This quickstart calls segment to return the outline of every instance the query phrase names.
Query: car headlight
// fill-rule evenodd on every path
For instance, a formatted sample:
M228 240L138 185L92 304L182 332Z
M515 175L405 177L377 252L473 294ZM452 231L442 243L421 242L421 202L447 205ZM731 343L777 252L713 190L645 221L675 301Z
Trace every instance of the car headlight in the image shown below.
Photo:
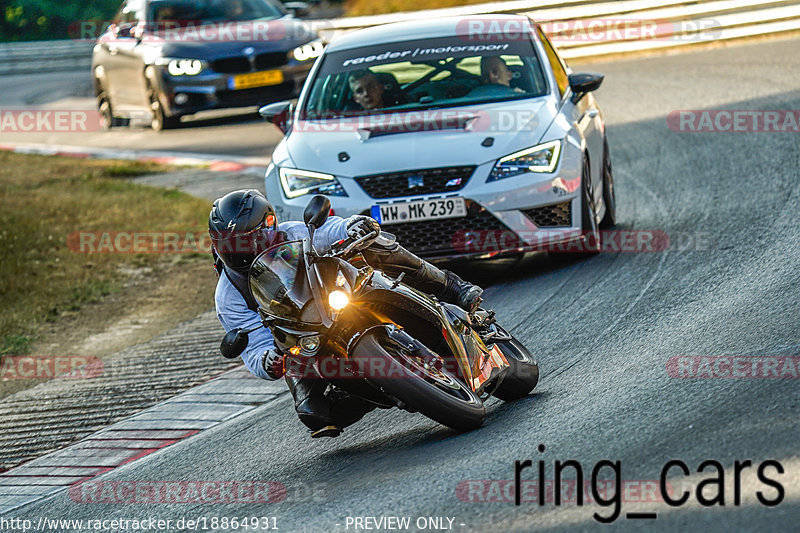
M203 61L195 59L174 59L168 60L167 67L168 73L173 76L194 76L200 74L204 68Z
M287 198L293 198L312 193L317 194L322 194L328 196L348 196L336 178L332 175L309 171L287 168L279 168L280 183Z
M321 55L324 49L324 44L321 40L317 39L296 48L292 52L292 56L298 61L305 61L315 59Z
M545 173L553 172L558 164L561 148L561 141L557 140L545 143L513 153L498 160L487 181L492 181L517 176L528 172Z

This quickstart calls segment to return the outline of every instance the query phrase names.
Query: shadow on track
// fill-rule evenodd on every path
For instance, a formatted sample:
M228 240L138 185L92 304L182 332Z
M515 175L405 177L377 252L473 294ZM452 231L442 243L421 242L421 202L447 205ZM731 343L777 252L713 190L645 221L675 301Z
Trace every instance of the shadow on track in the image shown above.
M436 263L438 266L452 270L464 278L485 288L500 283L512 282L539 276L550 273L590 259L576 254L564 253L552 253L538 252L499 259L469 262Z

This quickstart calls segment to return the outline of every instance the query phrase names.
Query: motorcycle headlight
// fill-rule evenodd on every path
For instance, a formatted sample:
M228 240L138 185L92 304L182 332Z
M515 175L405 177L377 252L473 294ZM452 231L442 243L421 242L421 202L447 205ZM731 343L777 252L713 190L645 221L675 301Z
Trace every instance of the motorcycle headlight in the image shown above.
M558 164L561 148L561 141L557 140L541 144L509 155L498 160L487 181L491 182L497 180L517 176L528 172L545 173L553 172Z
M306 61L315 59L321 55L324 49L324 44L321 40L317 39L296 48L292 52L292 56L298 61Z
M308 194L322 194L328 196L348 196L336 178L332 175L309 171L287 168L279 168L279 175L280 181L284 192L289 199Z
M203 61L195 59L173 59L171 60L167 60L167 70L170 75L175 76L194 76L200 74L204 67Z
M340 311L348 305L349 301L349 297L347 293L342 290L333 290L329 295L329 304L332 309L336 311Z

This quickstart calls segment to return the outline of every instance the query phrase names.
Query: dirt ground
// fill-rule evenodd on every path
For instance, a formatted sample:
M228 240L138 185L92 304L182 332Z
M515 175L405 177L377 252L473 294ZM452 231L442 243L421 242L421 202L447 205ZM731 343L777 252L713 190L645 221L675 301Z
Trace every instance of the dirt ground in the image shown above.
M217 280L210 258L178 258L165 259L157 268L146 267L125 272L129 277L122 290L105 297L101 301L84 306L78 311L63 314L56 321L43 326L31 348L30 356L90 356L102 358L128 347L151 340L156 336L214 307L214 290ZM0 381L0 398L34 386L46 380L42 379Z

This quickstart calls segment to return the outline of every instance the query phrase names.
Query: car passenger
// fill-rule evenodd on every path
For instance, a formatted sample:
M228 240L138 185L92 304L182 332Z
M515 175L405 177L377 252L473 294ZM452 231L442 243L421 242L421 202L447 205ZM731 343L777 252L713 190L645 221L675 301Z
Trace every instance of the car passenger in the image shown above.
M513 75L502 58L498 56L485 56L481 58L480 66L481 70L481 80L484 85L491 84L509 86Z
M481 79L481 85L474 88L467 95L471 97L501 97L510 96L520 93L525 93L521 88L512 88L510 84L513 74L503 59L499 56L483 56L480 61Z
M232 0L225 3L225 16L227 20L241 20L246 19L245 12L246 10L242 0Z
M363 110L369 110L381 108L385 105L383 100L385 89L384 85L380 82L374 74L368 70L360 70L349 75L348 80L355 102L361 106Z

